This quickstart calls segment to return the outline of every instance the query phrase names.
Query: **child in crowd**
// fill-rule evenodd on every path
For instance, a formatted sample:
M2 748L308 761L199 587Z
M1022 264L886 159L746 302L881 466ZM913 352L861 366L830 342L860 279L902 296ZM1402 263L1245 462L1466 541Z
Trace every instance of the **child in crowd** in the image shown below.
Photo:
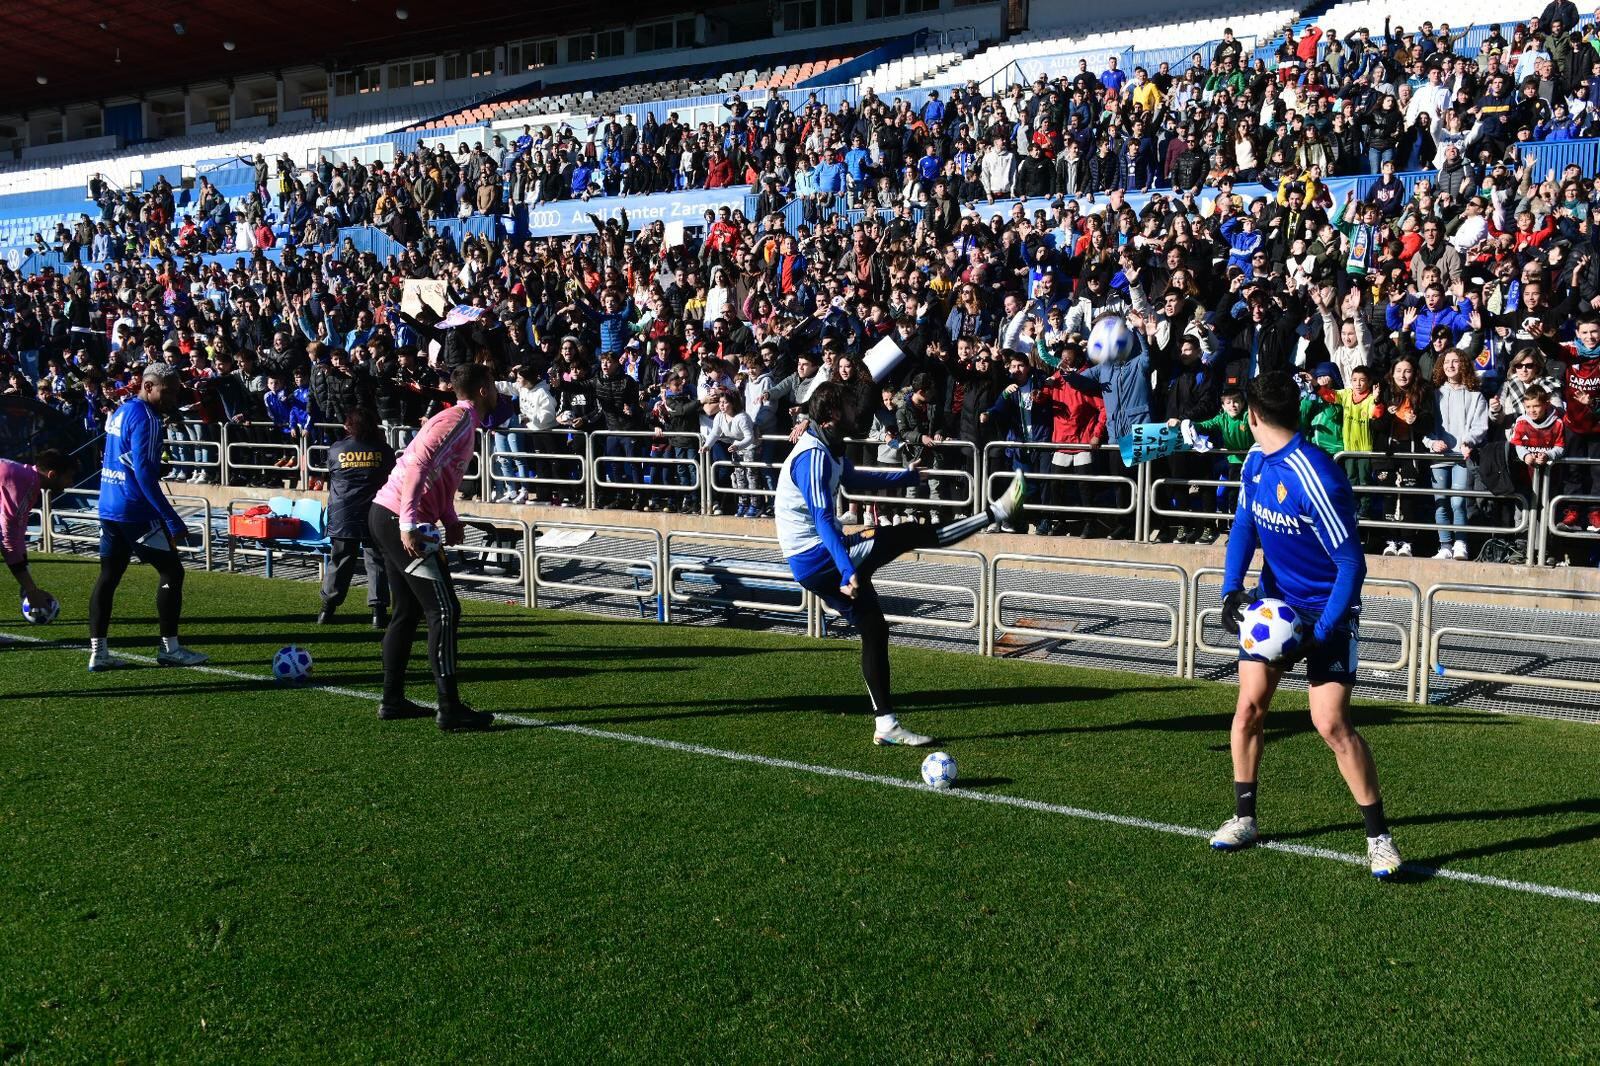
M1531 483L1533 468L1549 465L1560 459L1564 452L1564 423L1561 413L1554 405L1552 396L1542 386L1535 384L1527 387L1521 394L1523 412L1518 418L1508 438L1525 469L1518 468L1519 482L1526 485Z
M717 409L703 447L719 460L725 455L732 464L731 483L737 496L736 517L758 518L761 510L756 498L748 494L752 472L748 466L756 459L756 436L753 422L745 411L743 396L738 390L728 389L717 394ZM723 494L719 490L712 508L712 515L724 514Z
M1362 365L1350 369L1350 387L1334 391L1342 414L1341 435L1344 450L1351 452L1373 452L1372 421L1379 403L1368 366ZM1358 518L1368 517L1375 505L1373 496L1361 494L1359 487L1373 484L1371 458L1357 457L1344 460L1344 466L1353 486L1357 487L1356 504Z
M1344 449L1342 437L1342 418L1337 391L1342 385L1336 367L1330 362L1319 363L1311 375L1302 375L1301 432L1307 440L1331 455L1335 455Z
M1215 476L1220 480L1237 483L1245 454L1254 446L1254 437L1248 422L1245 391L1237 386L1230 386L1220 394L1221 409L1215 416L1194 424L1195 430L1208 436L1216 447L1228 454L1215 456ZM1219 489L1220 514L1231 516L1237 507L1237 489ZM1219 530L1209 523L1201 533L1199 543L1210 544L1218 540Z

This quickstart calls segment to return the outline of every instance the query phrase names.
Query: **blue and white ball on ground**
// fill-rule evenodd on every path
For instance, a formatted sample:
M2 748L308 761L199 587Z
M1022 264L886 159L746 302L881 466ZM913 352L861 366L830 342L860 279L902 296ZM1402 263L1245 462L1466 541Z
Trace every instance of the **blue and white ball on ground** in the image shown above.
M277 651L273 658L272 669L274 679L280 683L301 683L309 680L313 665L313 658L307 649L294 645L290 645Z
M957 778L957 761L947 753L940 751L929 754L921 764L921 777L928 786L938 789L948 789L952 787Z
M1296 610L1280 599L1267 597L1255 600L1245 609L1240 626L1240 649L1248 658L1268 662L1277 662L1292 654L1305 639L1304 622Z
M1123 317L1114 313L1108 313L1100 316L1092 325L1087 344L1087 356L1090 362L1097 365L1108 362L1116 363L1124 361L1132 356L1137 346L1136 338Z
M32 600L25 594L22 600L21 608L23 617L29 624L44 625L53 622L59 614L60 602L54 597L45 593L39 600Z

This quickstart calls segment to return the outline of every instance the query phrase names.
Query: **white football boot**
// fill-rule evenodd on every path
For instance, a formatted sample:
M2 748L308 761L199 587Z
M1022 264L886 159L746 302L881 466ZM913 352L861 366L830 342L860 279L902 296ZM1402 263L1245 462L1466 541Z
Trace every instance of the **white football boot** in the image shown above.
M875 730L873 741L874 745L887 746L893 745L917 747L926 746L932 743L932 737L912 732L897 722L890 727Z
M1253 845L1257 840L1259 835L1255 818L1235 816L1227 820L1211 837L1209 843L1213 849L1228 851L1239 850Z
M91 655L87 669L91 672L100 672L128 668L132 665L128 660L122 659L111 654L108 649L91 649Z
M1367 838L1367 844L1369 864L1372 875L1380 879L1386 879L1394 876L1401 871L1402 859L1391 836L1386 833L1377 837Z

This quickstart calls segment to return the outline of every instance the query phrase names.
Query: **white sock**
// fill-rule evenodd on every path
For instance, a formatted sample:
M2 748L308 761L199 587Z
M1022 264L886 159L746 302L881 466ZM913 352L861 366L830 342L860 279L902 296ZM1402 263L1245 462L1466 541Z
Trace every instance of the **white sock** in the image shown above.
M174 636L168 637L164 636L160 638L161 651L170 652L180 649L181 645L178 637Z
M90 638L91 654L100 654L108 652L108 638Z
M875 731L881 733L886 732L896 727L899 723L896 715L892 714L875 716Z

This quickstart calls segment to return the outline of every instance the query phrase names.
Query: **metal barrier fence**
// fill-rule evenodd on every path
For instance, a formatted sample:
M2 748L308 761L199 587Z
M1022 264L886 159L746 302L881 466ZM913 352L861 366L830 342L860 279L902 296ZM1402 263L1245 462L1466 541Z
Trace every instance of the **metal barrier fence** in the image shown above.
M1556 537L1591 542L1600 540L1600 532L1589 532L1586 512L1600 509L1600 495L1569 494L1562 491L1565 470L1572 467L1589 468L1600 466L1600 459L1564 457L1547 468L1538 521L1538 546L1536 556L1538 562L1547 563L1553 560L1551 540ZM1578 511L1582 524L1578 529L1566 530L1559 528L1560 516L1569 505Z
M1060 452L1082 453L1098 456L1115 454L1120 464L1120 449L1111 445L1088 446L996 441L985 445L982 454L982 505L996 499L1016 468L1015 460L1006 456L1007 451L1040 458L1026 460L1028 480L1038 485L1041 494L1050 484L1073 488L1080 497L1088 496L1097 501L1066 504L1049 504L1040 499L1029 501L1029 513L1069 518L1100 519L1119 525L1125 523L1135 540L1145 540L1148 528L1147 485L1150 467L1142 464L1131 469L1127 474L1077 473L1078 467L1059 467L1052 464L1052 457ZM1092 461L1087 470L1105 469L1100 463ZM1103 502L1108 494L1111 502Z
M646 528L573 522L538 522L529 526L527 577L527 597L530 607L541 607L541 592L566 592L588 597L619 597L635 603L642 618L647 614L647 606L654 606L657 619L666 620L662 576L666 551L660 531ZM614 542L616 546L579 550L581 543L559 546L546 542L546 535L564 531L593 537L601 535ZM551 577L545 565L552 562L578 572L564 577ZM631 544L642 542L645 550L623 551Z
M929 612L886 614L895 624L948 634L974 633L979 653L997 654L997 636L1061 643L1098 665L1150 672L1154 652L1171 652L1177 676L1197 677L1201 655L1232 661L1238 650L1206 639L1219 611L1220 568L1187 571L1174 564L1004 553L987 558L975 551L930 548L910 554L874 576L880 590L921 596L934 604ZM462 563L453 568L458 579L482 592L514 595L528 606L582 606L617 598L661 622L684 621L690 608L713 606L753 611L783 621L812 636L824 636L831 611L794 581L772 537L569 522L536 523L463 514L469 542L449 549ZM1366 588L1397 593L1369 597L1360 623L1367 648L1375 630L1398 649L1391 659L1362 658L1357 666L1378 676L1398 671L1406 700L1428 703L1431 678L1569 693L1588 698L1549 714L1600 722L1600 656L1552 658L1549 649L1600 650L1600 634L1587 613L1552 611L1551 600L1600 605L1600 591L1459 584L1435 584L1425 594L1410 580L1367 578ZM91 502L99 492L77 488L42 500L32 538L47 552L64 547L98 545L100 524ZM211 570L214 515L205 497L171 496L182 515L199 521L199 542L179 549ZM1504 601L1529 600L1543 621L1568 632L1537 632ZM919 565L977 571L973 582L905 572ZM1442 646L1449 637L1476 643L1453 652L1466 666L1446 665ZM1495 606L1494 625L1456 624L1447 616L1464 613L1470 619ZM230 569L234 554L265 554L228 536ZM229 503L229 515L266 500L238 499ZM1493 670L1496 658L1513 666ZM1029 608L1043 619L1021 616ZM1568 676L1550 676L1560 666Z
M929 474L929 480L910 492L893 495L879 493L842 491L841 496L853 513L860 504L901 507L908 513L924 511L935 515L948 508L958 515L975 513L986 501L979 499L981 476L979 466L981 459L977 446L970 442L945 440L922 446L924 457L931 451L933 459L922 464ZM879 465L876 452L885 442L863 439L846 439L847 446L871 449L874 461L854 467L860 471L890 473L905 470L903 465ZM963 486L959 497L943 496L952 482Z
M669 503L679 499L710 512L723 496L739 495L770 504L788 437L763 435L761 457L748 463L718 458L699 449L698 434L595 431L567 451L547 446L554 438L579 436L563 430L538 431L515 427L478 432L473 457L463 478L464 494L494 500L496 486L529 488L536 503L539 488L596 507L609 492L632 492ZM979 448L966 441L943 441L931 446L942 459L923 495L840 492L840 512L876 505L916 513L972 513L998 495L1021 453L1038 492L1028 509L1036 518L1094 520L1122 527L1121 535L1147 540L1158 520L1223 523L1231 519L1231 510L1187 510L1168 505L1168 494L1231 490L1231 479L1158 476L1149 464L1107 474L1099 457L1119 453L1116 447L996 441ZM1429 485L1356 484L1357 503L1376 498L1394 504L1421 499L1414 507L1422 511L1442 498L1459 497L1472 506L1511 507L1515 522L1470 521L1465 527L1404 515L1400 518L1360 516L1362 529L1398 532L1457 532L1470 537L1502 536L1526 539L1525 559L1532 564L1552 564L1558 539L1593 543L1600 533L1557 528L1562 507L1576 504L1586 520L1586 509L1600 507L1600 496L1562 493L1564 469L1600 464L1584 457L1532 468L1529 498L1499 496L1482 488L1436 489ZM181 482L197 473L216 483L300 490L327 476L326 453L343 426L321 422L292 437L271 425L208 424L186 420L185 434L215 434L215 439L168 436L166 456ZM1384 453L1338 452L1338 461L1415 463L1419 474L1441 460L1440 454L1419 452ZM1052 456L1069 451L1092 452L1097 462L1087 467L1053 465ZM399 451L416 435L416 427L387 426L389 441ZM729 484L729 474L739 468L752 475L744 489ZM495 450L496 438L535 445ZM851 439L848 445L876 449L882 442ZM951 481L966 487L958 497L947 492ZM664 441L674 454L651 454ZM892 466L862 465L863 470L895 470ZM629 441L608 454L610 440Z
M1405 697L1409 701L1419 701L1420 675L1418 643L1422 610L1422 595L1418 584L1404 579L1382 579L1367 577L1363 589L1395 589L1403 595L1367 598L1363 605L1369 609L1359 618L1362 631L1378 630L1394 634L1399 654L1392 660L1358 659L1357 668L1373 671L1379 678L1390 672L1403 672ZM1239 650L1236 644L1214 645L1206 642L1205 629L1208 623L1220 623L1220 584L1224 571L1219 568L1202 568L1193 572L1190 599L1194 611L1187 647L1187 661L1184 677L1196 678L1199 653L1203 652L1224 660L1236 660ZM1376 617L1373 610L1383 600L1395 600L1406 609L1403 623ZM1247 572L1247 583L1259 578L1259 569ZM1215 586L1215 594L1205 595L1202 588ZM1371 647L1371 640L1362 640L1361 647ZM1209 605L1201 607L1203 598Z
M686 433L657 434L652 431L595 431L587 434L585 445L588 506L593 507L600 501L600 492L688 493L699 497L703 505L709 505L709 479L701 476L703 460L696 451L694 458L650 455L652 448L659 442L689 442L689 446L699 449L699 435ZM693 484L687 487L667 484L666 472L677 470L693 473ZM658 486L655 482L658 470L664 480Z
M809 636L821 635L808 592L796 582L779 552L776 537L692 531L671 531L665 537L663 551L664 592L661 621L674 621L674 607L711 604L753 611L797 621ZM756 593L776 593L774 597L763 599L749 598Z
M58 545L99 545L101 530L97 507L92 504L86 506L83 502L98 501L99 489L71 488L58 493L43 493L41 503L41 547L44 552L54 552ZM177 512L190 525L191 541L175 547L181 554L191 558L198 556L207 572L212 570L212 510L210 501L203 497L169 493L167 497ZM81 501L78 506L62 506L62 501ZM198 520L199 529L195 530L192 520ZM192 538L198 532L198 543Z
M1590 624L1583 626L1587 631L1579 634L1537 633L1518 628L1511 614L1503 609L1494 613L1494 625L1490 628L1462 625L1439 625L1439 616L1446 606L1484 608L1491 604L1464 602L1465 597L1539 600L1542 611L1553 597L1600 604L1600 590L1557 590L1460 583L1447 583L1431 586L1423 599L1423 647L1426 654L1419 684L1418 703L1429 703L1431 679L1438 678L1600 695L1600 680L1544 676L1527 671L1542 667L1542 655L1534 655L1535 662L1525 662L1526 672L1520 673L1444 665L1441 653L1443 641L1450 636L1471 638L1480 642L1480 647L1468 649L1476 665L1493 656L1528 658L1529 653L1508 646L1509 642L1535 642L1540 648L1551 646L1600 650L1600 630ZM1600 720L1600 705L1590 702L1585 720ZM1440 602L1446 595L1457 601L1453 605Z
M1144 524L1147 538L1155 532L1155 518L1173 519L1185 523L1231 523L1235 513L1234 506L1219 505L1218 498L1239 489L1238 476L1243 464L1228 463L1229 457L1244 457L1248 452L1217 450L1199 456L1225 466L1232 477L1189 478L1174 476L1156 476L1154 466L1148 477L1145 496L1147 508ZM1195 489L1203 500L1207 494L1211 497L1212 510L1193 510L1163 505L1168 494L1190 496L1196 494ZM1187 457L1193 458L1195 453L1188 453Z
M1183 642L1189 619L1188 578L1182 567L1171 564L1003 553L990 557L988 629L992 633L1076 644L1080 643L1174 652L1176 676L1184 676ZM1104 579L1110 572L1172 585L1173 603L1151 596L1105 596L1073 589L1045 591L1007 587L1007 565L1020 563L1049 567L1051 573ZM1096 616L1096 623L1090 627L1038 624L1024 625L1021 617L1010 623L1005 621L1007 604L1032 605L1047 612ZM1129 611L1146 611L1166 618L1165 635L1145 636L1119 633L1115 630L1141 626L1146 623L1130 622ZM1030 569L1026 574L1037 583L1039 571Z
M1352 479L1358 512L1358 524L1361 528L1406 531L1458 532L1462 535L1506 535L1526 537L1527 561L1533 563L1536 549L1534 530L1539 508L1514 497L1508 498L1480 488L1437 488L1419 483L1413 487L1359 483ZM1405 516L1405 500L1419 497L1433 501L1436 508L1445 505L1442 501L1457 498L1467 501L1485 501L1494 506L1510 505L1518 518L1512 526L1473 522L1463 525L1422 521ZM1333 456L1336 461L1371 462L1375 460L1409 463L1426 470L1425 476L1431 477L1433 467L1466 467L1470 476L1475 469L1464 459L1455 453L1342 451ZM1361 515L1363 499L1374 498L1394 498L1397 517L1386 516L1380 520ZM1533 500L1541 498L1542 492L1536 484Z
M168 421L166 425L166 452L170 470L165 480L181 482L221 484L225 483L225 449L223 443L225 426L189 419L178 421Z
M483 460L484 467L489 470L490 490L483 498L494 501L493 485L504 484L536 497L540 489L549 490L553 498L565 495L582 496L587 504L589 500L589 467L586 449L577 453L552 450L551 443L570 436L565 430L537 430L521 427L489 430L484 439L488 451ZM513 447L507 449L497 448L502 438ZM576 476L560 476L562 470L576 470ZM510 465L511 472L505 472L505 465Z
M944 631L954 635L971 633L979 654L989 654L992 649L992 628L986 624L990 614L987 558L980 552L956 549L928 548L914 551L915 559L904 557L877 571L872 578L872 585L878 590L918 595L929 601L942 596L950 600L934 603L928 613L906 614L884 611L884 618L891 623ZM958 567L973 570L976 580L972 585L915 578L905 572L912 564L927 564ZM840 616L819 597L812 595L812 632L819 635L824 631L826 619ZM958 617L948 618L939 616L951 610L962 611Z

